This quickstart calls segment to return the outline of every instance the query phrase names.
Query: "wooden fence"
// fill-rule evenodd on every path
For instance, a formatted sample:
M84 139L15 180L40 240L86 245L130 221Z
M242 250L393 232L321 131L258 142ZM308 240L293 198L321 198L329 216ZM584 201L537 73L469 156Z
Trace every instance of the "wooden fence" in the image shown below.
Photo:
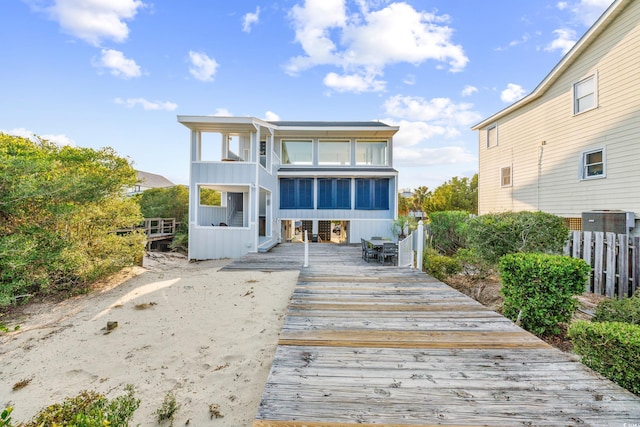
M575 258L584 259L593 270L586 291L610 297L624 298L632 296L640 286L640 236L629 236L625 234L606 233L602 232L573 231L570 240L564 249L564 253Z

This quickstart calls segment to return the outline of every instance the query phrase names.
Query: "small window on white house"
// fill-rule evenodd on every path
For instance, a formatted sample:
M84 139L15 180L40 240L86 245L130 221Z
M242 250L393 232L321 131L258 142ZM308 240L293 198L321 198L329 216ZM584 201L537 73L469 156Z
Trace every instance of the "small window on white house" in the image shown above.
M508 187L512 185L512 179L511 166L507 166L509 167L505 167L501 168L500 177L501 183L501 187Z
M595 108L597 107L597 75L595 74L574 84L574 114L578 114Z
M595 149L597 150L587 151L582 153L581 164L581 173L580 178L582 179L605 178L605 153L604 149Z
M497 125L493 125L489 127L488 127L486 132L487 142L487 148L490 148L498 145Z

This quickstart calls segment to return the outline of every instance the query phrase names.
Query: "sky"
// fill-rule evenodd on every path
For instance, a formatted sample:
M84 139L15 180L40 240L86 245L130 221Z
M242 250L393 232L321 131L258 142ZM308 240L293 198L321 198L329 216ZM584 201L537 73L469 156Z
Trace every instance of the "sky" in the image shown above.
M162 175L177 184L188 184L190 131L176 121L178 115L250 116L268 120L305 121L379 121L401 128L394 138L394 167L398 170L400 189L435 188L453 177L471 177L478 169L478 134L469 128L531 92L613 1L609 0L276 0L0 0L0 56L0 132L27 137L37 135L58 143L92 148L111 147L131 161L136 169Z

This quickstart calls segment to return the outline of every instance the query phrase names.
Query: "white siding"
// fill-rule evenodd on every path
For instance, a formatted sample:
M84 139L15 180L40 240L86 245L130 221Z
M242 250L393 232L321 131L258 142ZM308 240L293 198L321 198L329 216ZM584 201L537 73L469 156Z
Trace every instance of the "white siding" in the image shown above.
M637 190L640 175L640 1L633 1L558 78L542 96L498 120L498 146L486 149L486 127L479 130L479 213L513 210L540 210L568 217L580 217L582 211L598 209L617 209L633 211L640 217L640 195ZM598 88L598 108L573 116L573 83L597 72ZM579 180L579 168L582 151L597 148L606 148L606 179ZM512 165L512 187L500 188L500 168Z

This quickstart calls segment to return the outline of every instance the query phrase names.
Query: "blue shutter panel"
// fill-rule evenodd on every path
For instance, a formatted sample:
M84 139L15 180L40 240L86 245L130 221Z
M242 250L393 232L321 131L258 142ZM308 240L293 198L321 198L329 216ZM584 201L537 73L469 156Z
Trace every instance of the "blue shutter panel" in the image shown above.
M376 179L374 182L375 189L374 187L374 209L381 210L389 210L389 179Z
M335 183L336 185L336 202L335 209L351 209L351 195L350 197L351 179L337 179Z
M318 197L317 209L328 209L332 208L332 180L328 179L318 179Z
M298 199L297 208L302 209L313 209L314 205L313 200L313 179L298 179Z
M280 180L280 209L294 209L296 204L295 201L295 180L284 178Z

